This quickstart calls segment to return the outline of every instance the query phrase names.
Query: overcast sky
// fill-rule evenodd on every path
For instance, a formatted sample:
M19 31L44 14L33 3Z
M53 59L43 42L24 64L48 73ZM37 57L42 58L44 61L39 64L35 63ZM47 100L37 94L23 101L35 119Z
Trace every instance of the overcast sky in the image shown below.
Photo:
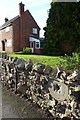
M0 2L0 24L1 26L4 22L4 18L7 17L9 18L7 19L10 19L18 15L19 13L19 3L22 1L23 3L24 5L25 3L25 10L27 10L28 9L31 13L34 18L40 27L41 28L40 35L42 37L44 33L43 28L44 27L46 26L46 21L48 16L48 12L47 12L50 8L50 4L52 0L2 0Z

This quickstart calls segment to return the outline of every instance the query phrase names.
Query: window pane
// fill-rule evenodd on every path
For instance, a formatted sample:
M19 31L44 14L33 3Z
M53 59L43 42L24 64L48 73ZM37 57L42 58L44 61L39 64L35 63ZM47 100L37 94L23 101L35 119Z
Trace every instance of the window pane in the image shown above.
M44 43L42 42L40 42L40 48L43 48L44 47Z
M33 28L33 34L37 34L37 28Z
M39 48L39 42L36 42L36 48Z

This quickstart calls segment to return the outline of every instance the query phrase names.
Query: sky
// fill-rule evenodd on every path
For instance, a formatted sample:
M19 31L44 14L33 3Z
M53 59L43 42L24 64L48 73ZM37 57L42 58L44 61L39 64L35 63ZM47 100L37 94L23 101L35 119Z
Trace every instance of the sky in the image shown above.
M5 20L4 22L5 17L9 18L7 19L11 19L16 16L19 15L19 4L21 1L24 5L25 3L25 10L26 10L28 9L36 21L38 25L39 25L41 29L40 33L40 37L44 37L44 32L43 27L47 26L46 25L46 21L48 17L48 11L50 8L50 3L53 1L51 0L1 0L0 3L0 27L3 23L4 25Z

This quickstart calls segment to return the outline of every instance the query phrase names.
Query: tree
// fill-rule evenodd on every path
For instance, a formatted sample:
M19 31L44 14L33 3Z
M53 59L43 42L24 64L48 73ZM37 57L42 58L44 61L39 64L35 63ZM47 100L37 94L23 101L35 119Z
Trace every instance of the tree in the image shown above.
M80 43L80 3L78 2L68 3L64 2L63 4L63 2L59 3L60 2L54 2L56 3L51 3L51 7L49 11L49 15L47 21L47 26L44 28L45 32L44 34L45 38L45 53L52 55L70 54L73 52L79 47Z

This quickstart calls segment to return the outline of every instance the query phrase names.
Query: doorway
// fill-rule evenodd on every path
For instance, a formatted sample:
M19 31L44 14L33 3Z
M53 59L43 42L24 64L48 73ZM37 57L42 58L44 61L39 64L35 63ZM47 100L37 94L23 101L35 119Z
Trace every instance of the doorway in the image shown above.
M34 42L31 41L30 44L30 48L32 49L32 53L34 53Z
M2 41L2 51L5 51L5 41Z

